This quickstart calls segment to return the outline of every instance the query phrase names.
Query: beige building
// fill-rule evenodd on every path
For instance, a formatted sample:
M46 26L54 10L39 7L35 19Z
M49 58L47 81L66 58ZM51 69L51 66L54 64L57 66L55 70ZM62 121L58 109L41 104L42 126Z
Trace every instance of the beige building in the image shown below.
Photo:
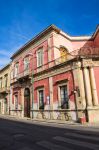
M9 114L9 112L10 106L9 108L10 104L9 106L10 94L10 64L7 65L0 70L0 113L3 114Z

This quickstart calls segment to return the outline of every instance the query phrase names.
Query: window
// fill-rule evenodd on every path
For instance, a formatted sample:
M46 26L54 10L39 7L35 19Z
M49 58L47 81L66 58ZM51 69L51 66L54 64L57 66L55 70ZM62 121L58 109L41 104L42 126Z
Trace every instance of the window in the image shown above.
M19 63L16 63L15 66L15 77L17 77L19 70Z
M44 109L44 90L39 90L39 109Z
M2 78L0 78L0 88L2 88Z
M15 95L15 110L19 109L18 108L18 95Z
M39 49L41 50L38 50L37 55L37 66L39 67L43 65L43 48Z
M28 70L29 68L29 57L25 57L27 58L24 58L24 71Z
M69 106L68 105L69 98L68 98L67 85L62 85L64 86L60 86L60 94L61 104L61 108L64 109L68 109Z
M5 87L7 87L8 79L8 74L6 74L4 78L5 78Z
M12 69L10 75L11 79L15 78L14 77L14 69Z
M67 59L67 49L63 47L60 47L60 52L61 62L65 62Z

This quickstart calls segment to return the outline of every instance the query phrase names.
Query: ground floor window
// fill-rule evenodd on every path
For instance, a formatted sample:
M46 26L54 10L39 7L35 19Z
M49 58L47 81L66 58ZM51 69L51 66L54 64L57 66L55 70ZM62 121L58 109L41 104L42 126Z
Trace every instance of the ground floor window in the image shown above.
M64 85L60 86L60 93L61 107L63 109L68 109L69 107L69 101L68 94L67 85Z
M44 109L44 90L43 89L38 91L39 97L39 109Z
M14 99L15 101L15 110L19 109L18 108L18 95L15 95Z

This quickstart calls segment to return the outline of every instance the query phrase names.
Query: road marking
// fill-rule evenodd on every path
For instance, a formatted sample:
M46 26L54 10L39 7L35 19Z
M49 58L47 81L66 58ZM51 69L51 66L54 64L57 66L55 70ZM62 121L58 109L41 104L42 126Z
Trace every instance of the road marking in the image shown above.
M33 150L33 149L26 147L24 147L22 148L17 150Z
M65 135L75 137L80 137L81 138L88 139L92 140L99 141L98 137L93 137L95 136L92 137L89 135L90 136L86 135L82 135L75 133L65 133Z
M95 150L99 150L99 145L93 144L86 142L79 141L74 139L71 139L59 136L55 136L57 137L53 137L53 139L58 141L65 142L67 143L76 145L81 146L87 148L94 149Z
M70 149L65 147L55 144L52 143L47 141L39 141L41 142L37 142L36 144L43 147L48 149L51 150L56 150L54 149L61 150L72 150Z

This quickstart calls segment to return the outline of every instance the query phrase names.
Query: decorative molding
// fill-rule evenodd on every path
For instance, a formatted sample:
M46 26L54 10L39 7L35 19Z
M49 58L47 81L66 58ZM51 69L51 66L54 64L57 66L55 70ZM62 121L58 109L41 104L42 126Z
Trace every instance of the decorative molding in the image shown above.
M83 59L82 63L82 67L85 67L94 66L94 61L93 63L92 59Z
M52 70L47 71L49 72L45 72L42 74L38 75L34 77L34 81L36 81L40 80L54 76L58 74L64 73L68 71L72 70L71 65L66 65L68 66L61 66L61 69L60 67Z
M99 60L97 61L93 61L94 66L99 67Z

